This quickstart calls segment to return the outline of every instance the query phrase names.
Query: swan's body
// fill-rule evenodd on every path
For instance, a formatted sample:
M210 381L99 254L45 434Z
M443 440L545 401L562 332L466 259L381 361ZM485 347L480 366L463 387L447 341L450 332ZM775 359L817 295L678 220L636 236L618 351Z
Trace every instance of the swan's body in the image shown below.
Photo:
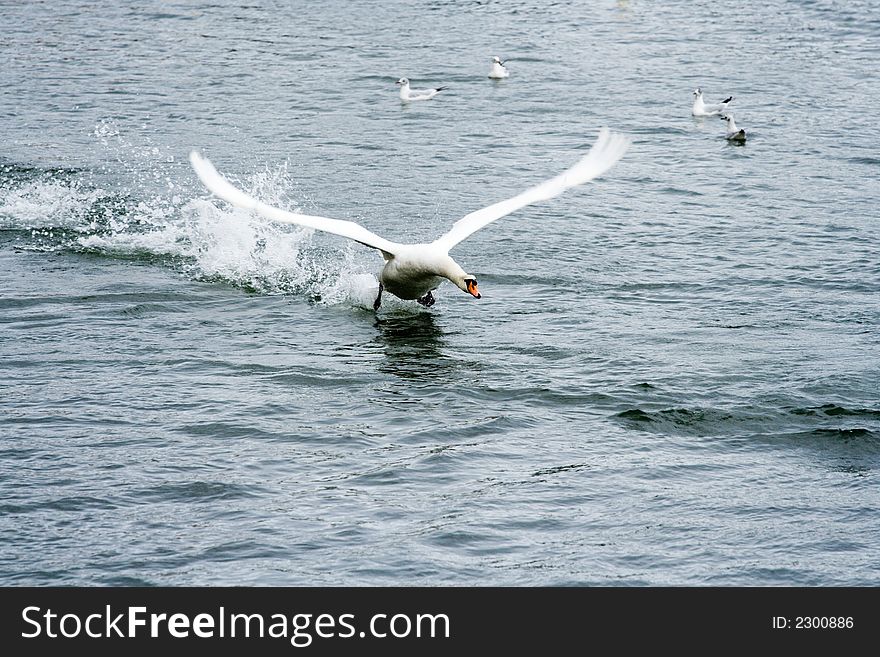
M400 78L396 84L400 86L400 98L402 102L418 101L431 99L447 87L441 87L429 89L411 89L408 78Z
M727 106L734 98L731 96L716 104L706 104L703 99L702 89L698 88L693 91L694 101L692 108L692 116L713 116L721 114L727 107Z
M721 118L725 120L727 125L726 137L728 141L741 143L746 141L746 134L744 129L738 128L732 115L730 114L724 114Z
M402 299L409 300L425 299L426 295L439 286L445 278L451 281L464 291L472 294L477 298L481 298L476 286L476 279L468 274L446 253L431 244L416 244L412 245L400 245L395 256L387 261L378 278L382 289ZM468 280L473 280L472 285L468 285Z
M509 77L509 72L504 65L507 61L503 61L497 56L493 56L492 61L492 66L490 71L488 77L492 79L503 79Z
M525 206L555 197L568 189L582 184L599 176L609 169L623 156L629 145L629 139L603 129L590 151L575 165L561 174L510 198L471 213L458 220L449 231L433 242L425 244L402 244L385 239L354 222L293 213L265 204L236 188L218 173L210 162L194 151L190 154L191 164L201 180L210 191L233 205L256 212L270 219L325 231L353 240L381 251L386 263L379 276L379 293L373 307L379 308L383 289L402 299L414 299L427 306L434 304L433 292L445 278L476 298L481 298L475 277L469 274L449 256L449 251L459 243L488 224Z

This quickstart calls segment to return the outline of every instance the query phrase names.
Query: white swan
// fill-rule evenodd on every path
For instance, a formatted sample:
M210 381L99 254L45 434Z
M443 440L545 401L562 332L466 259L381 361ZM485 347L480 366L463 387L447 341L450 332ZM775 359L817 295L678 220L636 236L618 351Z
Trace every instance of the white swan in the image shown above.
M728 141L741 143L746 141L746 135L745 130L737 127L732 114L724 114L720 117L726 121L727 126L726 137Z
M427 100L431 99L441 91L447 89L447 87L441 87L429 89L411 89L409 79L404 77L399 79L396 84L400 86L400 97L401 101L405 102Z
M381 251L386 263L379 276L379 291L373 307L378 311L383 290L405 300L416 300L423 305L430 306L435 302L432 292L445 278L477 299L481 298L475 277L467 273L448 254L450 249L486 225L527 205L552 198L570 188L590 181L610 169L624 154L630 143L629 139L603 128L589 152L570 169L509 199L498 202L469 214L458 220L448 232L433 242L425 244L401 244L384 239L355 222L294 213L265 204L236 188L218 173L210 162L194 150L190 154L191 164L204 185L214 194L235 206L254 211L270 219L324 231L348 238Z
M698 88L693 91L694 101L692 108L692 116L713 116L718 115L725 110L728 104L733 101L733 96L729 97L717 104L706 104L703 99L702 89Z
M492 66L490 71L488 77L492 79L503 79L509 77L509 72L504 65L508 60L503 61L497 56L492 56Z

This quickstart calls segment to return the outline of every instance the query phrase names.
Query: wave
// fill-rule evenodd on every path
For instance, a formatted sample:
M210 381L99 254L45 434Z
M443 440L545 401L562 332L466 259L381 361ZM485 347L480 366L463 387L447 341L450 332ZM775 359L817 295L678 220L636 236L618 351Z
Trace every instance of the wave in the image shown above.
M876 411L865 409L845 409L833 404L827 404L814 409L760 408L756 407L725 409L702 407L689 408L675 407L658 410L645 410L641 408L632 408L616 413L613 417L628 429L664 435L705 437L710 436L733 437L778 437L793 436L846 441L863 439L869 442L875 441L880 435L880 431L876 424L879 415Z

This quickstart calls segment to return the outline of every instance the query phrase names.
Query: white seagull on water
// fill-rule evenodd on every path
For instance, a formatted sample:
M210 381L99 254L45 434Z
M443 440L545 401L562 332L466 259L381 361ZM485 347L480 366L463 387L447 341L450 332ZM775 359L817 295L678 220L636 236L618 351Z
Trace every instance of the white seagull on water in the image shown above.
M624 154L630 143L628 138L603 128L590 151L568 170L513 197L493 204L469 214L455 222L449 231L431 243L403 244L384 239L355 222L294 213L265 204L233 186L217 172L211 163L195 151L190 152L191 164L205 186L216 195L235 206L256 212L272 220L304 226L342 236L378 250L383 254L385 264L379 275L379 288L373 309L379 310L383 290L405 300L414 300L427 307L435 302L432 292L446 279L475 298L481 298L476 279L451 258L448 253L456 245L488 224L525 206L553 198L568 189L588 182L610 169Z
M441 91L447 89L447 87L441 87L429 89L412 89L408 78L403 77L398 80L396 84L400 86L400 97L401 101L405 102L427 100L431 99Z
M745 130L737 127L732 114L724 114L720 117L726 121L727 127L726 137L728 141L743 143L746 141L746 135Z
M488 75L489 78L494 79L503 79L509 77L509 72L504 65L508 60L503 61L497 56L492 56L492 67Z
M692 110L692 116L713 116L721 114L727 107L728 104L733 101L733 96L729 97L717 104L706 104L703 99L702 89L698 88L693 91L694 99Z

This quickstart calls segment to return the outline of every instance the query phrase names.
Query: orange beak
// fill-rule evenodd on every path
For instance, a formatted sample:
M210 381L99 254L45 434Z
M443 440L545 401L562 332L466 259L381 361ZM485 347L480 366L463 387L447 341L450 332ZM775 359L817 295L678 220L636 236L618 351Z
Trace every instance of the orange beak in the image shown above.
M477 284L472 280L467 280L467 290L474 298L480 299L481 295L478 290Z

